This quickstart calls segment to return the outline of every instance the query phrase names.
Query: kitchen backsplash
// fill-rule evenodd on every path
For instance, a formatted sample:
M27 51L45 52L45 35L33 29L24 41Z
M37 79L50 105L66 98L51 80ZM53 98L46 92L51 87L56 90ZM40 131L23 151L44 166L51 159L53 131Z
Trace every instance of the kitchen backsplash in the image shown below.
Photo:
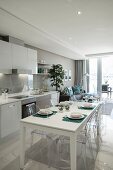
M9 89L9 93L18 93L23 91L28 90L28 89L33 87L33 76L31 75L18 74L14 74L10 75L0 74L0 93L1 95L1 90L7 88Z
M45 76L40 76L34 75L33 78L33 88L36 89L38 88L41 89L45 90L43 89L48 90L55 90L55 88L51 87L50 83L50 79L49 79Z

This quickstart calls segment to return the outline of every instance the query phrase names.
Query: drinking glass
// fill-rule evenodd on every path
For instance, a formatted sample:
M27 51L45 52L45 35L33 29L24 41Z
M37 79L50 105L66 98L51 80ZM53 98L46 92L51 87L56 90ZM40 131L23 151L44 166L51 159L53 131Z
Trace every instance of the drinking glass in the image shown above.
M85 97L85 102L88 102L88 96Z
M39 106L36 105L36 112L39 112L40 110Z
M67 111L69 111L70 107L70 105L65 105L66 112Z
M64 112L63 111L64 106L63 105L59 105L59 107L58 108L60 112Z
M49 110L50 106L51 105L45 105L45 110ZM49 113L47 111L47 118L49 118Z
M55 107L55 104L53 100L51 100L50 103L51 103L51 107Z

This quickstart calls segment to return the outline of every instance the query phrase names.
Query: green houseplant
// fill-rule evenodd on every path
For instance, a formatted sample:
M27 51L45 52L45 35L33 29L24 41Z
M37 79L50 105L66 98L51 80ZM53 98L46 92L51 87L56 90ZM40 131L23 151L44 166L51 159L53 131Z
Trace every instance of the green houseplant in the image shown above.
M60 90L60 86L63 85L64 73L64 71L62 65L60 64L54 65L54 63L49 71L49 77L51 82L51 86L55 86L56 88L56 92L59 88Z

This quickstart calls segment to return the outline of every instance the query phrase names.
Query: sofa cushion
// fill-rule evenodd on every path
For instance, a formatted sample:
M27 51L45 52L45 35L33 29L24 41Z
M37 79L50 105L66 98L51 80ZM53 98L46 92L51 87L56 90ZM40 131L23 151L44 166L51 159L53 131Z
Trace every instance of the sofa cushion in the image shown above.
M73 96L73 92L72 87L68 87L68 90L69 96Z
M81 100L83 96L82 94L76 94L78 95L74 95L70 97L70 100L73 101Z
M69 95L69 91L67 87L65 87L63 91L60 93L63 95Z
M65 87L63 91L62 90L62 94L68 95L69 96L73 96L73 92L72 87Z
M73 86L72 88L74 96L75 95L82 93L81 92L81 87L79 86Z

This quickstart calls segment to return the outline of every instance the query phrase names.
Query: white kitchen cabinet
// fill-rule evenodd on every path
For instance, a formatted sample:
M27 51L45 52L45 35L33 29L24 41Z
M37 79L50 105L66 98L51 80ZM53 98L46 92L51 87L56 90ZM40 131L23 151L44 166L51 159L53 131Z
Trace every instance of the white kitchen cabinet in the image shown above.
M27 59L28 66L27 64L28 69L31 69L32 70L32 74L37 74L37 51L32 49L27 48L29 49L27 49L28 55L28 61Z
M1 126L0 130L1 138L3 138L17 131L17 129L18 131L20 126L21 112L21 103L19 102L15 102L13 103L2 105L1 104L0 111L0 126Z
M10 43L9 42L1 41L0 39L0 69L6 69L11 71L12 67L14 69L25 69L32 70L32 74L37 74L37 51L32 49L27 48L19 45Z
M27 48L25 48L25 47L14 44L12 44L12 68L15 69L15 68L18 69L16 68L21 69L27 69L28 67L28 59L27 52Z
M51 96L51 100L53 104L53 105L57 105L59 102L59 92L55 91L57 92L52 93Z
M3 41L0 40L0 69L11 69L12 68L11 53L11 44L7 42Z

